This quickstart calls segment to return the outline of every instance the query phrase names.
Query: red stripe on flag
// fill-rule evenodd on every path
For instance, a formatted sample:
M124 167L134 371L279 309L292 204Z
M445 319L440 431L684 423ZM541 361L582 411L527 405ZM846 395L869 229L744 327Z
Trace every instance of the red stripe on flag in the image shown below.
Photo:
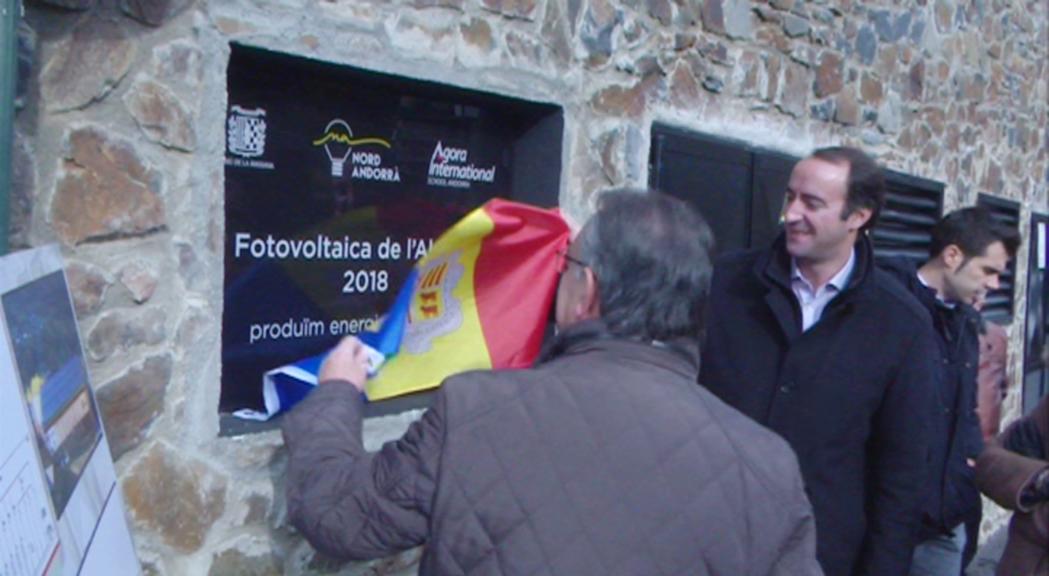
M494 223L494 229L483 241L474 272L475 295L480 322L494 368L521 368L530 366L538 354L558 283L558 251L566 247L570 238L570 230L557 211L544 209L496 199L485 204L485 211Z

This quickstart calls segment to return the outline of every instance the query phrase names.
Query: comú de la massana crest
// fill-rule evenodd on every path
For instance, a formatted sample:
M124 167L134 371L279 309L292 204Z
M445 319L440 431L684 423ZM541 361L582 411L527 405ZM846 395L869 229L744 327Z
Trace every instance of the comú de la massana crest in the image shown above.
M409 314L408 323L402 346L407 353L418 355L429 351L435 338L448 334L460 328L463 322L463 312L461 302L452 294L465 273L465 267L459 261L462 251L458 250L451 253L434 258L420 269Z

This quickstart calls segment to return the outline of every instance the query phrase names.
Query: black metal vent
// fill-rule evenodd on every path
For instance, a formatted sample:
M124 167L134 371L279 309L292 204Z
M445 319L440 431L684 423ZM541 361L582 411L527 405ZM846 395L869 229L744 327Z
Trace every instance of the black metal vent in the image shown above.
M793 167L800 158L774 151L751 147L742 143L655 124L652 129L652 143L650 155L650 186L679 197L697 207L711 225L718 243L719 251L767 246L781 230L780 217L785 190ZM944 187L943 183L886 170L887 200L879 221L871 233L876 253L878 257L905 256L920 261L927 259L932 230L942 214Z
M880 258L895 257L906 257L921 263L928 259L931 240L931 231L942 215L944 185L938 182L887 170L886 175L886 200L879 219L871 233L876 256Z
M1002 324L1012 323L1014 312L1016 275L1016 259L1012 258L1005 273L1000 277L1000 287L988 294L982 313L983 317L987 320ZM981 193L978 197L977 205L989 210L997 221L1018 230L1020 222L1020 206L1018 202L1004 199Z

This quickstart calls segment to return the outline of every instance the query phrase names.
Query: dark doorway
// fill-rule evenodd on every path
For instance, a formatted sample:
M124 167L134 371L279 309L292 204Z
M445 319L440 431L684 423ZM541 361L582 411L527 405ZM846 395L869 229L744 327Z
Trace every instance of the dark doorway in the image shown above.
M1049 363L1047 363L1047 347L1046 328L1049 321L1049 311L1046 307L1049 285L1046 281L1046 239L1049 216L1042 214L1032 214L1029 239L1026 316L1024 346L1024 371L1022 389L1022 409L1025 414L1030 412L1041 398L1049 394Z

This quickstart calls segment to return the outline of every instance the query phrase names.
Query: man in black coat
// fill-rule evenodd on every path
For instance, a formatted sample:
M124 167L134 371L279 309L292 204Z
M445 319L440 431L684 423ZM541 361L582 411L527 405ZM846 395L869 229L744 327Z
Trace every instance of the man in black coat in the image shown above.
M963 552L968 538L965 524L978 525L982 503L974 479L974 464L983 447L981 430L976 408L980 318L970 304L999 286L999 278L1018 248L1019 238L1016 230L996 222L987 210L971 207L958 210L944 217L933 229L929 259L918 268L907 259L894 259L884 263L885 269L913 294L929 313L936 336L938 362L936 371L937 413L931 439L930 493L923 514L921 536L912 561L911 576L958 576L963 570Z
M927 488L928 423L932 417L935 344L928 313L897 282L874 266L871 244L865 233L876 218L884 197L884 183L880 168L866 154L851 148L826 148L796 164L788 184L783 212L785 230L771 248L727 256L715 269L708 310L709 318L699 381L727 403L783 436L797 453L817 523L818 559L828 576L907 574Z

